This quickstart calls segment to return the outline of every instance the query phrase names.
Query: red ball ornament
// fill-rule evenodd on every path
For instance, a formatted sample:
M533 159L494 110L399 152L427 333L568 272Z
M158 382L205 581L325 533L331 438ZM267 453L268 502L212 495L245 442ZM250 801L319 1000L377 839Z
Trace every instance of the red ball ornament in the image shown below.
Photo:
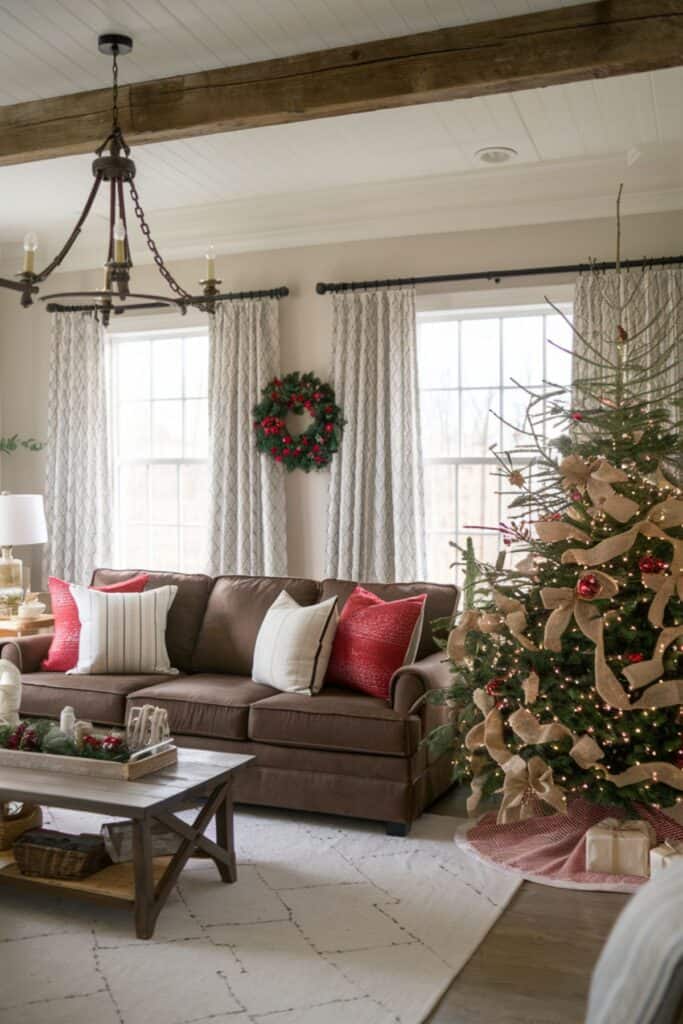
M576 591L579 597L586 600L591 600L597 596L600 591L601 587L600 583L596 576L592 574L587 574L579 579L576 585Z
M650 555L641 558L638 563L638 566L641 572L645 574L658 574L665 570L667 564L662 560Z
M572 412L570 415L571 419L575 421L582 421L584 418L583 414L579 412Z
M626 655L628 663L635 664L641 662L645 660L645 655L639 652L634 652Z
M497 693L504 684L505 680L501 677L493 677L485 686L485 690L489 695L493 695Z

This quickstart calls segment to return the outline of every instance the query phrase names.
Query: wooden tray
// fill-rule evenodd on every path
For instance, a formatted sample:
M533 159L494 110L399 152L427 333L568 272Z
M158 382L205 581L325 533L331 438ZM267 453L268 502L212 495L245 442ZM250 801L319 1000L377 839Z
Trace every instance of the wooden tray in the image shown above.
M85 758L24 751L0 749L0 766L60 772L94 777L131 781L141 778L177 763L178 756L176 746L156 754L136 761L126 763Z

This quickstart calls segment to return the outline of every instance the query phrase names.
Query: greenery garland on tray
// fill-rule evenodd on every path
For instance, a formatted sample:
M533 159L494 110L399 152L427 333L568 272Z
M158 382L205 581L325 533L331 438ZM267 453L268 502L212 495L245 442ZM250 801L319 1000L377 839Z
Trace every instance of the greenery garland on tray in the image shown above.
M329 464L334 453L338 451L345 422L341 409L335 402L334 389L311 373L292 372L282 378L274 378L262 389L262 399L253 409L257 448L263 453L270 456L287 470L302 469L306 472L322 469ZM300 435L294 435L287 429L286 418L289 413L301 414L308 411L314 420Z
M77 743L67 737L55 722L45 719L21 720L18 726L0 725L0 749L50 754L119 762L127 762L130 758L130 753L122 736L115 734L102 735L88 734L84 735L81 742Z

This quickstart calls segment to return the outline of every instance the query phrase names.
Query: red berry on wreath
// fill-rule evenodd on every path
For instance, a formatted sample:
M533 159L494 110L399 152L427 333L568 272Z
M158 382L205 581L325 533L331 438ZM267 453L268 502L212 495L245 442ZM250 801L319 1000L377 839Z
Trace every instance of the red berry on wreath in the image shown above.
M333 432L334 428L334 425L328 422L325 426L325 431L329 433Z

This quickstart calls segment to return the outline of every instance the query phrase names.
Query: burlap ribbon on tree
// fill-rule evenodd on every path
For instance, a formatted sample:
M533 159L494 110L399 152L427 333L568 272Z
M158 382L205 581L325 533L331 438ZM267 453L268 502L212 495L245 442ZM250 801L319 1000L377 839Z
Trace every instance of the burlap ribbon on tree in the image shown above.
M665 608L671 596L676 592L683 600L683 542L665 532L669 528L683 526L683 501L671 498L652 507L645 519L638 522L625 532L605 539L590 549L569 549L561 557L565 564L574 563L588 567L604 564L626 553L634 544L639 534L667 542L673 550L670 574L645 574L643 579L647 586L656 591L656 595L651 605L648 616L653 626L661 627Z
M559 653L562 647L562 636L573 618L585 636L592 639L590 628L592 620L600 613L585 599L580 597L575 588L564 587L560 588L546 587L541 590L541 599L545 609L550 609L551 613L545 625L544 638L544 648ZM604 572L596 571L592 574L601 586L594 598L610 598L618 592L618 583Z
M471 729L465 739L465 747L476 755L478 749L485 747L490 757L502 767L505 773L505 781L498 822L521 820L508 814L523 814L526 818L533 813L531 796L550 804L557 810L566 810L564 793L553 781L552 769L538 754L531 758L525 771L519 763L527 765L524 759L509 750L504 740L504 722L500 709L488 703L493 699L481 689L474 693L474 702L486 717ZM587 734L578 738L566 727L557 721L543 725L533 713L525 708L519 708L508 717L508 724L518 738L527 746L538 746L568 739L572 741L570 755L581 768L588 769L605 756L600 746ZM486 760L472 758L473 779L471 795L467 803L468 812L472 813L479 803L483 786L482 774L486 764ZM527 791L527 800L520 802L517 798L524 785ZM514 760L515 764L511 770L508 765ZM560 794L562 806L557 806Z
M593 512L602 511L619 522L625 523L640 511L637 502L617 493L612 484L628 482L628 476L624 471L613 466L606 459L597 459L589 463L577 455L568 455L560 464L561 482L564 489L569 492L576 490L583 494L587 494L593 504Z
M561 541L576 540L590 544L591 536L574 524L556 520L548 519L550 520L539 520L534 524L537 535L542 542L553 544Z
M447 653L454 662L461 663L466 656L465 645L468 633L472 631L490 633L500 632L505 625L514 638L527 650L537 650L535 646L523 633L527 625L527 618L523 604L518 600L494 591L494 602L500 614L485 610L472 609L463 612L448 638Z
M683 771L670 762L651 762L646 764L634 765L618 775L611 775L605 772L605 778L619 788L650 781L665 784L674 789L683 791Z

